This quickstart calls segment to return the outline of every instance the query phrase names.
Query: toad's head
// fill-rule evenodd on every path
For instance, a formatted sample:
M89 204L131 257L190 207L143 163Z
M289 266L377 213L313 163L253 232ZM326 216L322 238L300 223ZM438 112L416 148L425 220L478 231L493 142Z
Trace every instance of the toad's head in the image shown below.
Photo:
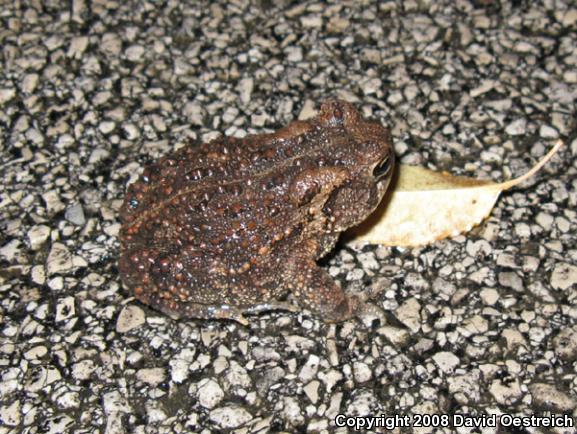
M331 231L340 232L363 221L376 207L383 197L391 179L395 160L390 132L378 122L364 119L357 109L350 103L338 100L331 100L322 104L317 120L326 129L323 149L327 167L333 167L337 170L345 170L347 175L343 181L337 184L326 198L322 211L331 221Z

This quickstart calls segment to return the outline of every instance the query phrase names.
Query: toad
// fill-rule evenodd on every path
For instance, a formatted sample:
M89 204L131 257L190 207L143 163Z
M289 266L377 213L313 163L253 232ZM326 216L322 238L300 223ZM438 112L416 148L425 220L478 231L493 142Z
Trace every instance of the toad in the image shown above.
M298 307L307 309L329 322L343 321L356 314L361 303L359 296L349 295L316 263L334 247L341 232L365 219L380 202L390 181L394 160L389 130L377 122L364 119L354 106L344 101L332 100L323 103L317 116L307 121L295 121L273 133L247 136L243 138L222 137L201 145L190 144L146 167L138 180L129 186L121 209L120 254L119 268L124 285L141 301L170 315L189 318L225 318L248 324L244 314L274 309L296 310L295 304L286 301L289 293Z

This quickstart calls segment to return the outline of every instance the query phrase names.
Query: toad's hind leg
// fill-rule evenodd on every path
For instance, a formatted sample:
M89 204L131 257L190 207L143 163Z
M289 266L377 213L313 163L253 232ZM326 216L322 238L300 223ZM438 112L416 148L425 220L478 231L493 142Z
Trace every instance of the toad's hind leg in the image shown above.
M144 303L152 306L170 316L178 318L203 319L226 319L235 321L245 326L250 325L248 321L243 315L243 311L232 306L225 304L217 306L192 302L180 302L170 298L159 296L159 294L150 292L146 294L135 291L136 298Z
M187 317L193 318L212 319L226 319L235 321L245 326L249 326L249 321L244 317L242 311L234 307L226 305L222 305L217 307L204 305L195 303L188 303L184 308Z
M157 303L160 310L169 315L173 315L179 317L205 319L226 319L236 321L245 326L249 325L249 320L242 314L245 313L251 315L265 312L278 310L294 312L298 311L298 307L288 302L276 301L272 301L244 308L237 308L229 305L213 306L190 302L174 306L174 302L168 301L169 304Z
M336 322L343 321L352 317L357 311L360 301L358 297L347 295L343 291L326 271L318 266L313 259L297 258L293 258L287 262L285 273L285 278L290 288L293 295L298 303L316 313L324 319L331 322Z
M289 302L277 301L271 301L266 303L260 304L246 308L245 312L248 314L259 314L265 312L279 310L283 311L296 312L299 310L297 306Z

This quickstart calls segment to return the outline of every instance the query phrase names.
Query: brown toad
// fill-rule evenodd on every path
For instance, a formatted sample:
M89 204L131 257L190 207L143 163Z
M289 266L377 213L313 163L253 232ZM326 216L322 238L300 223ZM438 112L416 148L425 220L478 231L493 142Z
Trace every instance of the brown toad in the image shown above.
M315 263L333 248L341 232L365 219L382 199L390 179L394 160L389 131L378 123L365 120L351 104L338 100L323 103L318 116L306 121L295 121L274 133L248 136L242 139L223 137L199 146L188 145L148 166L138 181L129 186L122 209L120 272L125 286L131 289L139 300L166 313L185 317L208 318L228 318L246 324L245 313L292 306L282 300L290 293L300 306L309 309L329 321L340 321L353 316L359 304L359 298L345 294L328 273Z

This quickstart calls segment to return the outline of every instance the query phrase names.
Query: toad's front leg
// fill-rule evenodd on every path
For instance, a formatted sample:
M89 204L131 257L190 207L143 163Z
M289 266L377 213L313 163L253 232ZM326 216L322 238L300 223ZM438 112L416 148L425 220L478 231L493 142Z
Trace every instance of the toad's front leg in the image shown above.
M345 294L342 290L326 271L318 266L314 260L297 256L289 259L285 265L284 280L299 305L312 311L328 322L338 322L346 320L355 315L359 307L360 301L357 296Z

